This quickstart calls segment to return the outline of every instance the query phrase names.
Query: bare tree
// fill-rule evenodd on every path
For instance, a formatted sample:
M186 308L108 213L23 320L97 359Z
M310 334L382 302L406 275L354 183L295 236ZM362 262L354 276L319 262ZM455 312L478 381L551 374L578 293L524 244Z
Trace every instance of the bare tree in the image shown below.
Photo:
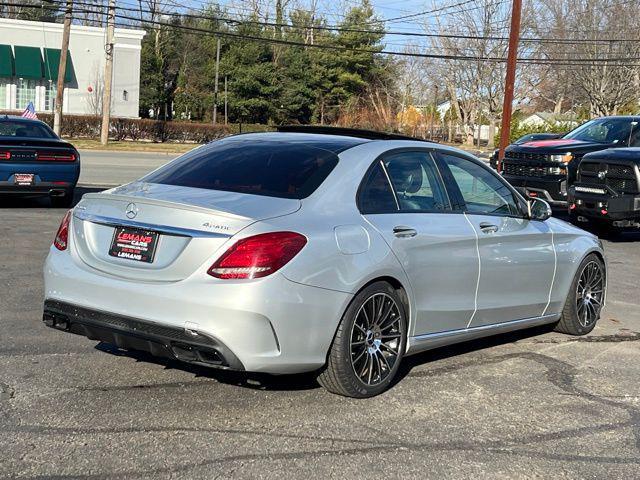
M82 4L75 9L74 18L80 25L89 26L104 27L104 17L105 5L103 0L84 0Z
M91 78L92 78L91 84L86 94L86 108L87 114L94 116L97 118L101 116L102 112L102 106L104 86L103 76L99 64L95 64L93 69Z
M432 46L443 54L456 57L467 57L466 61L455 59L441 61L441 76L450 98L451 106L463 129L465 144L473 144L475 135L483 119L489 122L489 143L492 145L496 125L501 115L505 70L504 63L487 60L506 57L507 42L501 38L510 13L507 4L490 0L477 0L437 20L439 34L457 33L474 38L456 38L443 36L434 39Z
M639 74L640 44L637 33L640 28L640 0L623 1L615 0L542 0L543 7L538 16L537 32L554 41L542 43L538 49L538 54L546 58L564 61L568 65L541 67L537 91L540 96L553 104L556 112L562 111L568 97L577 95L578 104L582 99L591 117L616 114L625 106L637 104L639 96Z

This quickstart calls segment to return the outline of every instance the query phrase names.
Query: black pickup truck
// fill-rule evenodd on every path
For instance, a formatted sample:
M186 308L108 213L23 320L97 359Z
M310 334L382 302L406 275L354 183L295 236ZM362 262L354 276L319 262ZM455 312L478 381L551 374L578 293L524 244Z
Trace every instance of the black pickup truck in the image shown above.
M588 221L609 231L640 227L640 148L615 148L596 152L585 155L578 169L576 182L569 188L569 209L571 216L580 221Z
M542 198L555 206L568 206L569 187L576 181L578 167L583 157L589 153L612 148L640 146L640 116L613 116L595 119L585 123L562 137L557 139L532 141L507 147L502 166L502 173L505 179L529 196Z

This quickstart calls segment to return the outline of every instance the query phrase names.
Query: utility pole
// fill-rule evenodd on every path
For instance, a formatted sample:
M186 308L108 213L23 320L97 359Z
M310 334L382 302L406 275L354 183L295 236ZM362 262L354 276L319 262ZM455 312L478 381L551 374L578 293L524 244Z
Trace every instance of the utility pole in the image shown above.
M54 131L59 137L61 130L61 122L63 106L63 101L64 85L66 70L68 50L70 35L70 30L72 18L73 0L67 0L66 5L63 28L63 32L61 49L58 72L55 104L54 117Z
M214 97L213 120L214 126L217 122L217 105L218 101L219 79L219 71L220 49L220 38L217 39L216 52L215 72L214 91Z
M109 0L109 4L107 18L106 42L105 49L106 57L104 73L104 88L102 104L102 117L101 140L101 144L105 146L108 142L110 121L110 114L112 87L113 56L114 52L115 7L116 9L115 0Z
M228 123L228 90L227 75L225 75L224 80L224 117L225 119L224 121L225 127Z
M437 107L438 89L438 85L434 85L434 94L433 103L430 122L430 140L433 140L434 134L434 124L435 116L437 113Z
M522 0L513 0L512 5L512 11L508 49L507 66L505 82L505 91L502 116L500 140L497 168L498 172L502 172L502 165L505 149L509 145L510 128L515 80L515 74L520 33L521 10Z

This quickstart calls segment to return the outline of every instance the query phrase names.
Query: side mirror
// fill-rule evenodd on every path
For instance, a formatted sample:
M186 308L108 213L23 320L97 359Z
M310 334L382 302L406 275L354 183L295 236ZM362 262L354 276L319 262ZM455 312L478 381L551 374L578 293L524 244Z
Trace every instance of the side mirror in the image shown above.
M531 220L544 221L552 216L552 210L550 206L546 201L539 198L534 198L528 200L529 217Z

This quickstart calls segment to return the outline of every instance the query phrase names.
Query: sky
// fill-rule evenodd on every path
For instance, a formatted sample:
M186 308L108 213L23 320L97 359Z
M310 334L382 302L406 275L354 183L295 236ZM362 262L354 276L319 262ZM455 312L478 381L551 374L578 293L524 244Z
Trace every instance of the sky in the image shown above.
M462 0L370 0L381 19L388 19L401 16L409 15L439 7L458 3ZM329 23L333 24L338 23L344 14L345 9L351 6L356 6L361 4L360 0L317 0L319 9L327 16ZM400 20L387 24L387 30L414 32L420 33L424 32L423 23L429 21L428 15L404 20ZM415 42L417 38L393 35L387 35L385 42L388 50L402 50L407 42ZM168 3L194 8L199 8L204 4L208 4L206 0L173 0ZM215 3L227 5L230 11L241 13L243 7L236 7L243 4L237 0L219 0ZM309 4L310 0L293 0L292 4L299 3L302 9ZM262 4L275 6L275 0L261 0Z

